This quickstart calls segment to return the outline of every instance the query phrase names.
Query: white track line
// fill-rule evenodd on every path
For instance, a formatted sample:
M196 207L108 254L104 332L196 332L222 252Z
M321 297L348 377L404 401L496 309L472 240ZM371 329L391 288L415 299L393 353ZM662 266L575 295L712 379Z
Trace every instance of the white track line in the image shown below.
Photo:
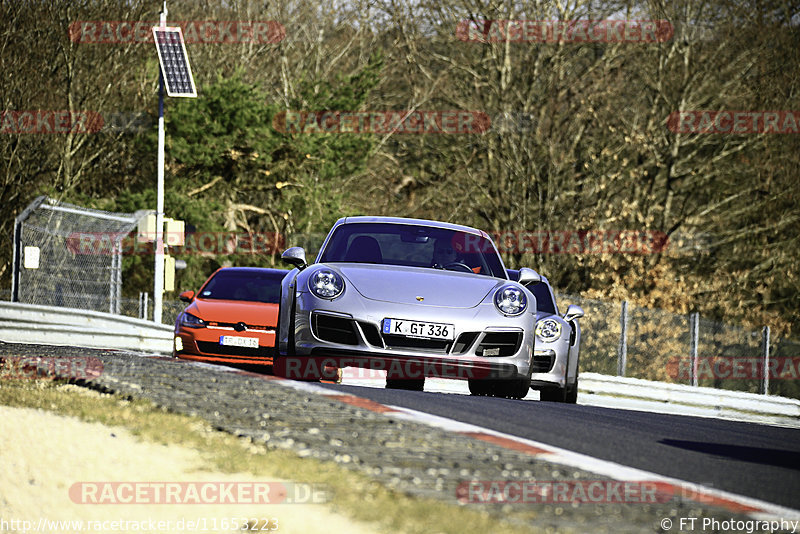
M761 520L800 519L800 511L722 490L638 469L536 441L507 434L490 429L398 406L382 405L369 400L364 408L371 404L382 406L386 409L381 411L384 415L397 419L416 422L459 434L473 436L477 434L494 437L535 449L541 449L543 453L535 455L543 460L597 474L615 480L629 482L642 481L662 483L672 487L673 494L703 505L722 507ZM289 380L276 380L276 383L304 392L334 398L357 397L350 393L329 389L311 383L297 382ZM752 511L736 510L736 506L756 509Z
M721 507L745 514L755 519L765 521L800 519L800 511L760 500L627 466L533 440L519 437L478 426L398 406L384 405L364 398L363 408L375 411L374 407L381 407L380 413L396 419L415 422L458 434L474 437L478 435L491 436L507 442L542 451L533 455L543 460L597 474L615 480L627 482L645 481L661 483L672 487L673 494L700 504ZM301 382L263 375L277 384L307 393L333 398L353 398L358 396L346 392L330 389L308 382ZM426 391L442 390L439 393L469 394L465 383L459 387L448 383L463 381L440 380L446 385L429 389L426 384ZM383 387L382 378L358 379L356 384L344 377L350 385L360 385L374 388ZM246 373L240 370L219 365L182 360L189 364L207 368L214 368L220 371ZM751 511L735 510L736 506L756 509ZM524 400L532 400L531 393ZM535 399L539 394L533 393Z

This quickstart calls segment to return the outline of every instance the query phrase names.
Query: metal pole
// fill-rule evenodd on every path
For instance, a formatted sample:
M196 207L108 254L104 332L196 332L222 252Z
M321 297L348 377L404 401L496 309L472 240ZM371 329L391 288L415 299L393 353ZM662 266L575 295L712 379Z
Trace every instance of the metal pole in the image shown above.
M22 253L21 244L22 222L18 216L15 221L14 228L12 254L12 288L10 300L12 302L19 302L19 292L21 269L22 264L21 257Z
M154 244L155 248L154 279L154 308L153 321L160 324L162 320L162 305L164 278L163 224L164 214L164 181L165 147L164 102L164 85L163 74L159 66L159 103L158 136L157 189L156 232ZM167 14L166 1L164 1L163 9L160 15L160 22L162 27L166 27Z
M14 229L12 253L12 290L10 302L20 302L19 298L20 280L22 265L22 225L32 212L40 207L47 197L44 195L38 197L29 205L15 218Z
M112 247L110 272L109 291L109 300L108 298L109 306L109 313L114 314L114 303L115 291L114 284L116 277L115 278L116 264L116 242Z
M628 312L628 301L622 301L622 308L620 318L621 330L620 341L618 351L618 376L625 376L627 359L627 334Z
M122 245L121 240L115 242L115 254L116 262L114 276L115 274L114 285L115 289L114 298L115 301L113 314L121 314L122 282Z
M146 292L139 292L139 318L147 320L148 318L148 302L149 294Z
M695 387L699 385L699 378L698 374L699 366L698 356L699 336L699 312L693 312L690 316L690 328L691 342L690 346L691 358L691 385Z
M770 349L769 347L770 343L770 326L764 326L762 334L763 340L762 354L763 376L760 394L768 395L769 389L769 371Z

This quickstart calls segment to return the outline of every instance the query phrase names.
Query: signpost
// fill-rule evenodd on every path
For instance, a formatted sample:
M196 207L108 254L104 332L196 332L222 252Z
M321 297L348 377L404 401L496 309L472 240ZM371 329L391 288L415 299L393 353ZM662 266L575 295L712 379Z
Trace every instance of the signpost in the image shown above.
M163 10L160 15L160 25L152 28L160 65L159 88L158 147L157 196L154 279L154 322L161 323L162 319L164 280L164 244L163 228L164 218L164 171L165 153L164 100L165 84L168 97L197 97L196 91L180 27L167 27L167 9L165 0L163 4Z

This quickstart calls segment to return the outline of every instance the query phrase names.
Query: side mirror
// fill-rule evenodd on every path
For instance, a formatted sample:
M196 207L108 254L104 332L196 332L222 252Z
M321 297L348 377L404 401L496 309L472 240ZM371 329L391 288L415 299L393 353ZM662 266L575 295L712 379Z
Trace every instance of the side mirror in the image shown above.
M532 285L536 285L542 281L541 277L535 270L528 268L523 267L519 271L519 275L518 282L525 286Z
M188 302L187 303L191 302L195 295L194 291L189 290L184 292L179 295L179 299L184 302Z
M564 319L569 322L570 321L580 318L584 316L584 310L580 306L572 304L574 305L569 305L564 315Z
M305 251L302 247L291 247L282 253L281 258L283 261L292 265L302 271L307 265Z

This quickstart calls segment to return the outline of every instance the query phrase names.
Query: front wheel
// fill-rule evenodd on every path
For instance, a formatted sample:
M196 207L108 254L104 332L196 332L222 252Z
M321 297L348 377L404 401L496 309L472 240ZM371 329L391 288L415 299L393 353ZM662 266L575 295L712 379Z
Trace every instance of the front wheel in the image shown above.
M273 360L273 374L278 377L293 380L307 382L318 382L323 379L328 380L335 380L337 375L335 371L322 366L322 359L313 357L299 357L295 355L280 356L276 355Z
M312 357L297 357L295 343L295 302L292 298L287 336L287 350L285 355L280 354L279 341L280 312L275 337L276 343L275 352L273 358L273 374L278 377L307 382L318 382L324 378L331 379L320 366L320 359Z
M468 379L468 385L470 393L474 396L490 396L494 395L495 385L495 381L488 379Z
M530 385L530 378L525 377L515 379L498 381L496 388L495 395L499 397L505 397L513 399L522 399L527 395Z
M572 387L567 388L567 390L565 398L565 402L569 404L577 404L578 388L578 379L577 377Z
M540 389L540 400L547 402L559 402L563 403L566 402L567 396L567 389L559 387L549 387Z
M387 378L386 381L386 389L394 389L414 391L423 391L425 380L424 378L419 379Z

